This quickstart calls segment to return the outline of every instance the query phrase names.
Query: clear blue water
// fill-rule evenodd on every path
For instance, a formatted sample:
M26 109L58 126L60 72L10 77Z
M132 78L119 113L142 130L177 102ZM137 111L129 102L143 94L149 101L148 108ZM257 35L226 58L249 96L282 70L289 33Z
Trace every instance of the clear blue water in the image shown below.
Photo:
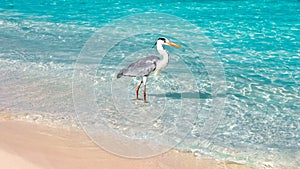
M5 0L0 3L0 109L13 109L28 112L39 112L55 118L66 119L74 114L74 109L72 99L72 77L75 63L84 44L102 26L124 16L146 12L155 12L166 13L180 17L198 26L211 41L220 60L223 64L227 86L224 116L208 142L199 141L198 126L201 126L201 119L195 122L193 129L186 139L179 147L186 150L193 150L198 156L211 156L218 159L238 161L257 165L261 168L277 167L298 168L300 159L300 57L300 2L295 0L231 1L227 0L219 1L159 1L143 2L135 0L130 2L114 1L101 1L97 2L88 0L64 1L46 0L38 1ZM205 87L205 80L198 87L201 96L209 100L210 89ZM201 63L190 60L192 71L197 75L202 67Z

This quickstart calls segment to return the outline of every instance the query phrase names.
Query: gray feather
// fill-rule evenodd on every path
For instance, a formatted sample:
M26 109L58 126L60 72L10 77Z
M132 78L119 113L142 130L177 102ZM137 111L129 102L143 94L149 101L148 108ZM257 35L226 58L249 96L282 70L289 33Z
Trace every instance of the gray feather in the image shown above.
M156 69L156 65L159 60L160 59L156 56L149 56L144 58L143 58L131 64L127 67L123 69L118 73L117 78L124 76L138 77L147 76Z

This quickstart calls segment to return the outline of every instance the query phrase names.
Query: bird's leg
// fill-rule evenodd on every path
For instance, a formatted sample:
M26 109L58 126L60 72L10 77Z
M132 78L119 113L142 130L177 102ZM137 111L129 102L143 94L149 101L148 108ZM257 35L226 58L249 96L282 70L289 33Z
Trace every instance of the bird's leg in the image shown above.
M143 94L144 98L143 99L145 104L146 102L146 85L147 77L145 77L147 76L143 77L144 87Z
M146 103L146 85L144 85L143 96L144 96L143 101L144 99L144 103Z
M140 87L143 82L144 81L140 81L136 88L136 100L138 100L138 96Z

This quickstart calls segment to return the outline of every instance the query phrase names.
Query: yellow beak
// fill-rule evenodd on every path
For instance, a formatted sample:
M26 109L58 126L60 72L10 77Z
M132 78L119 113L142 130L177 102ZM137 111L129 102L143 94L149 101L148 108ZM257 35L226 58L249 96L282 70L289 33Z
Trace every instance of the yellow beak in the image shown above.
M181 46L171 42L167 42L168 45L178 48L181 48Z

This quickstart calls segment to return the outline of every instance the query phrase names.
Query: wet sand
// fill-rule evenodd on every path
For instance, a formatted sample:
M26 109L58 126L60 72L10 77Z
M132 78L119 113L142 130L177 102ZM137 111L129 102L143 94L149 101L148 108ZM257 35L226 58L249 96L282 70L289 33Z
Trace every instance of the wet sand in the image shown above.
M200 159L195 157L190 153L180 152L173 150L155 157L143 159L133 159L120 157L107 152L97 146L87 137L83 131L70 130L50 127L45 125L13 120L9 118L0 118L0 168L11 169L103 169L186 169L250 169L251 167L244 165L231 162L224 162L211 159Z

